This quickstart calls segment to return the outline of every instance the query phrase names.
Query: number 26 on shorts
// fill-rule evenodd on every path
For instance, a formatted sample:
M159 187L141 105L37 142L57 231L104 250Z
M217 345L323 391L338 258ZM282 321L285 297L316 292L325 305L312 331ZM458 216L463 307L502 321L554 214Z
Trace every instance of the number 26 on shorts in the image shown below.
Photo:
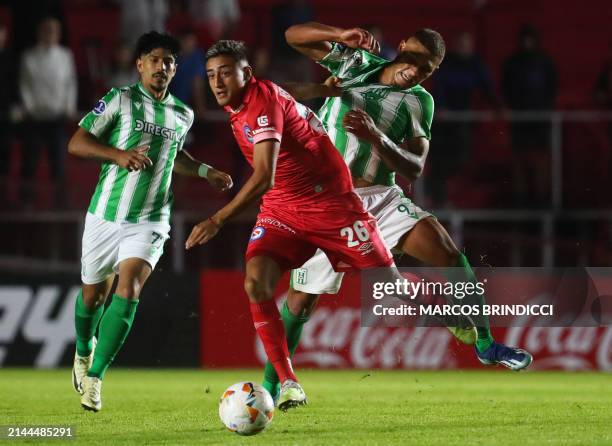
M354 247L358 245L362 242L369 240L370 236L368 230L365 226L363 222L358 220L353 223L352 227L348 226L341 229L340 232L341 237L347 237L347 245L349 248Z

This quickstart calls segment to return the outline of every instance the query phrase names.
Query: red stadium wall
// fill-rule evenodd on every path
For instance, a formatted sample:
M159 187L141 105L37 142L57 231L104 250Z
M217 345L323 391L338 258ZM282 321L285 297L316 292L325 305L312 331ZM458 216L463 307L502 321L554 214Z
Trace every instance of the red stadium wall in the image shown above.
M322 297L317 310L310 321L305 325L302 340L294 359L295 367L386 369L433 369L478 368L482 367L469 347L456 342L445 328L360 328L359 283L356 276L347 276L340 294L336 296L327 295ZM200 279L200 306L201 322L200 357L201 365L206 368L260 366L266 357L256 337L243 288L243 273L235 271L210 270L202 273ZM507 344L520 346L530 351L535 357L533 369L596 370L612 371L612 327L583 327L565 328L518 327L493 329L494 336ZM277 301L281 302L286 294L288 281L285 277L277 290Z

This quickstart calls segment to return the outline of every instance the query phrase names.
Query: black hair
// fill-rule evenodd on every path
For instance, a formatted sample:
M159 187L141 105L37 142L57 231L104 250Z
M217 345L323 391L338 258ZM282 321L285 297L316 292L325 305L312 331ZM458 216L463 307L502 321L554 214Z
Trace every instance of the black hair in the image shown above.
M429 51L431 55L439 59L443 59L445 54L445 49L446 49L444 40L440 33L432 29L424 28L417 31L414 36Z
M156 31L151 31L140 36L136 44L134 54L135 58L139 58L143 55L147 54L157 48L162 48L169 51L176 60L180 50L180 45L177 39L168 34L163 34Z
M207 50L206 55L207 60L211 58L226 55L234 58L236 62L248 60L248 49L243 41L229 40L220 40L214 44Z

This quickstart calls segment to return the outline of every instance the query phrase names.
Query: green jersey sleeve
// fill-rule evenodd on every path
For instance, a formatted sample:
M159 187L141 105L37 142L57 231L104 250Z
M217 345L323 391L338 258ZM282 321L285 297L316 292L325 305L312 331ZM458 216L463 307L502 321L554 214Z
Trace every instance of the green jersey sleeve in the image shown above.
M192 126L195 118L194 111L187 107L188 122L183 135L180 139L178 144L177 151L182 151L186 142L189 137L188 133Z
M331 42L332 47L329 53L318 62L318 63L336 76L339 76L341 72L345 71L347 63L351 60L356 50L335 42Z
M113 87L103 98L99 100L95 106L79 123L80 127L97 137L99 137L104 134L107 130L116 124L120 109L121 90Z
M420 137L431 139L431 129L434 111L434 102L433 98L426 90L419 86L412 89L412 92L407 94L405 98L408 110L410 110L410 118L406 136L407 138Z
M362 49L354 49L332 41L332 47L329 53L322 59L318 63L329 71L334 75L345 81L356 79L361 76L365 76L379 69L389 61Z

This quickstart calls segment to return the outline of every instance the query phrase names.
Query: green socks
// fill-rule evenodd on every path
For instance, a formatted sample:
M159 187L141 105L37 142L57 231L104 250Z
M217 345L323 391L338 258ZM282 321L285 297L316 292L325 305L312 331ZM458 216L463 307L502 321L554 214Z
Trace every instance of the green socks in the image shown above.
M489 348L494 341L489 327L488 318L484 317L482 321L484 326L480 327L476 327L477 333L476 349L481 352ZM461 254L457 262L456 267L464 268L465 278L467 281L474 282L478 281L467 259L464 254ZM479 295L478 299L481 305L485 305L485 300L484 295Z
M292 358L297 347L302 333L303 326L308 320L310 316L296 316L290 312L286 300L280 312L282 317L285 329L288 349ZM274 368L269 361L265 364L263 386L274 398L279 392L279 379Z
M291 313L288 308L286 300L280 312L283 320L286 334L287 345L292 358L297 347L302 333L303 326L308 320L309 316L297 316ZM488 319L484 318L480 327L477 327L477 336L476 347L478 351L483 351L490 347L494 340L489 328ZM265 367L264 378L262 385L274 397L278 394L280 384L276 373L271 363L267 362ZM461 254L457 262L456 267L463 269L462 278L448 278L453 281L462 280L476 282L478 281L465 255ZM479 304L484 304L485 300L484 295L478 295Z
M75 307L76 348L78 356L85 357L91 355L92 345L92 339L95 334L97 327L104 310L104 304L90 309L84 304L82 290L80 290L77 297Z
M114 294L111 302L100 322L99 337L98 343L95 351L93 363L87 375L93 377L97 377L103 379L105 373L123 344L131 328L139 301L127 299Z

